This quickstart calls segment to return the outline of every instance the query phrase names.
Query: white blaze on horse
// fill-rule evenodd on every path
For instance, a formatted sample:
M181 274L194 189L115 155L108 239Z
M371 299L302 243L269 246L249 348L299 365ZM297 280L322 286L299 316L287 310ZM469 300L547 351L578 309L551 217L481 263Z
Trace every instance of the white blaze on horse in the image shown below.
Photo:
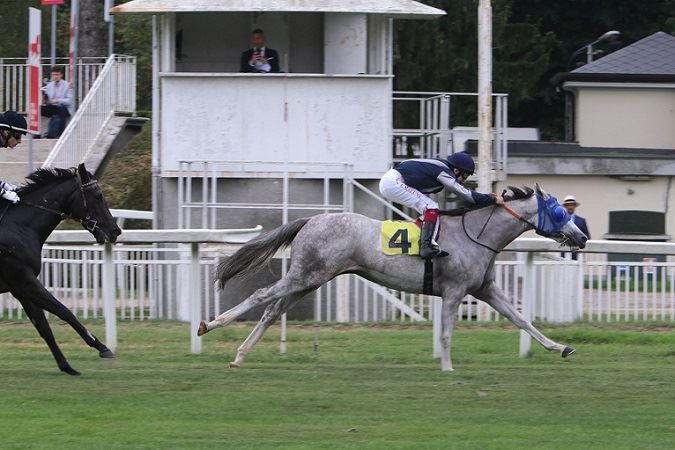
M283 247L290 245L291 253L290 267L283 278L269 286L258 290L242 302L209 322L200 323L199 335L228 324L254 307L269 304L253 331L239 348L231 367L240 367L248 353L270 325L302 298L338 275L352 273L393 289L414 293L422 293L425 261L418 257L405 255L393 256L383 255L380 244L381 222L358 214L343 213L322 215L299 219L276 229L246 244L233 255L220 263L216 274L222 288L229 279L251 274L264 266ZM469 294L487 303L521 329L526 331L546 349L558 351L564 358L576 350L548 339L520 314L495 282L494 265L496 255L525 231L532 229L573 249L584 248L587 238L576 226L557 200L536 186L536 190L512 188L507 207L491 206L473 209L459 216L442 218L438 243L450 252L450 256L435 260L432 293L442 297L442 371L452 371L450 352L452 332L457 311L464 297Z

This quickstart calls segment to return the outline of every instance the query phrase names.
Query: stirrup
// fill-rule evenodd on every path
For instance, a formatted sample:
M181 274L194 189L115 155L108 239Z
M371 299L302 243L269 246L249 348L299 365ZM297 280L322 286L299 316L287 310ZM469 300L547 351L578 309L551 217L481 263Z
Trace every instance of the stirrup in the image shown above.
M435 252L439 252L433 257L445 257L450 256L448 252L441 249L439 244L434 240L432 238L431 243L431 247Z

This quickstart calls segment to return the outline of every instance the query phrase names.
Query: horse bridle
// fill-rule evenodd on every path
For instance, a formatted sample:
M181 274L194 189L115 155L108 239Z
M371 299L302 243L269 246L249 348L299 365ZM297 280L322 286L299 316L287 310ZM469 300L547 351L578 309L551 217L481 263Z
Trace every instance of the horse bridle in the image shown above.
M91 218L91 217L88 213L88 207L85 194L85 190L93 187L97 185L97 180L93 179L85 183L83 183L79 172L76 172L76 176L84 210L87 215L84 219L79 219L80 224L88 231L93 234L96 229L99 228L97 220ZM20 203L30 207L40 209L57 215L62 219L60 220L73 219L72 214L66 214L65 212L56 210L51 208L29 202L20 199Z
M522 215L505 204L495 205L494 206L487 220L481 229L476 238L474 238L469 234L465 224L465 218L466 214L462 215L462 227L465 234L472 242L491 251L495 253L499 253L501 251L495 249L490 246L479 241L478 240L486 228L494 213L497 207L500 206L504 209L511 215L515 218L522 222L526 223L531 229L537 229L536 225L524 218Z

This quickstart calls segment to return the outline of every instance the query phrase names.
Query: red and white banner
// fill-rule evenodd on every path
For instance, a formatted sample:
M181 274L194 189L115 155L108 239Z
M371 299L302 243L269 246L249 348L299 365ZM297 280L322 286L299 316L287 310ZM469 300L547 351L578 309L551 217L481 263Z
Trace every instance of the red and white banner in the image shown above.
M64 4L64 0L41 0L41 5L43 6L60 5Z
M41 10L34 8L29 8L28 58L28 64L29 68L28 75L28 93L29 97L28 110L28 130L32 133L37 134L40 132L39 125L40 127L41 79Z
M76 68L77 48L78 34L79 12L79 0L72 0L71 7L70 37L69 52L69 68L67 81L69 82L72 88L74 88L76 83Z

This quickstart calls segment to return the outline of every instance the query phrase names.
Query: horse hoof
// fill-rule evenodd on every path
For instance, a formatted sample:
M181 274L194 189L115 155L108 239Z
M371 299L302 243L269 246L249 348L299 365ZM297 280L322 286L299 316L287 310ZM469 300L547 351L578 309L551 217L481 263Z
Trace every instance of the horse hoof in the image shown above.
M110 359L115 358L115 356L113 352L109 349L105 349L105 350L99 352L99 356L102 358L105 358Z
M207 325L205 321L201 321L200 325L199 326L197 335L200 336L201 336L207 333L208 331Z
M230 362L229 365L230 368L240 368L241 366L241 365L235 362Z
M72 376L79 376L81 375L80 372L79 372L72 368L73 367L67 366L69 367L61 368L60 370Z
M569 347L566 346L561 353L561 356L564 358L574 353L575 353L576 349Z

